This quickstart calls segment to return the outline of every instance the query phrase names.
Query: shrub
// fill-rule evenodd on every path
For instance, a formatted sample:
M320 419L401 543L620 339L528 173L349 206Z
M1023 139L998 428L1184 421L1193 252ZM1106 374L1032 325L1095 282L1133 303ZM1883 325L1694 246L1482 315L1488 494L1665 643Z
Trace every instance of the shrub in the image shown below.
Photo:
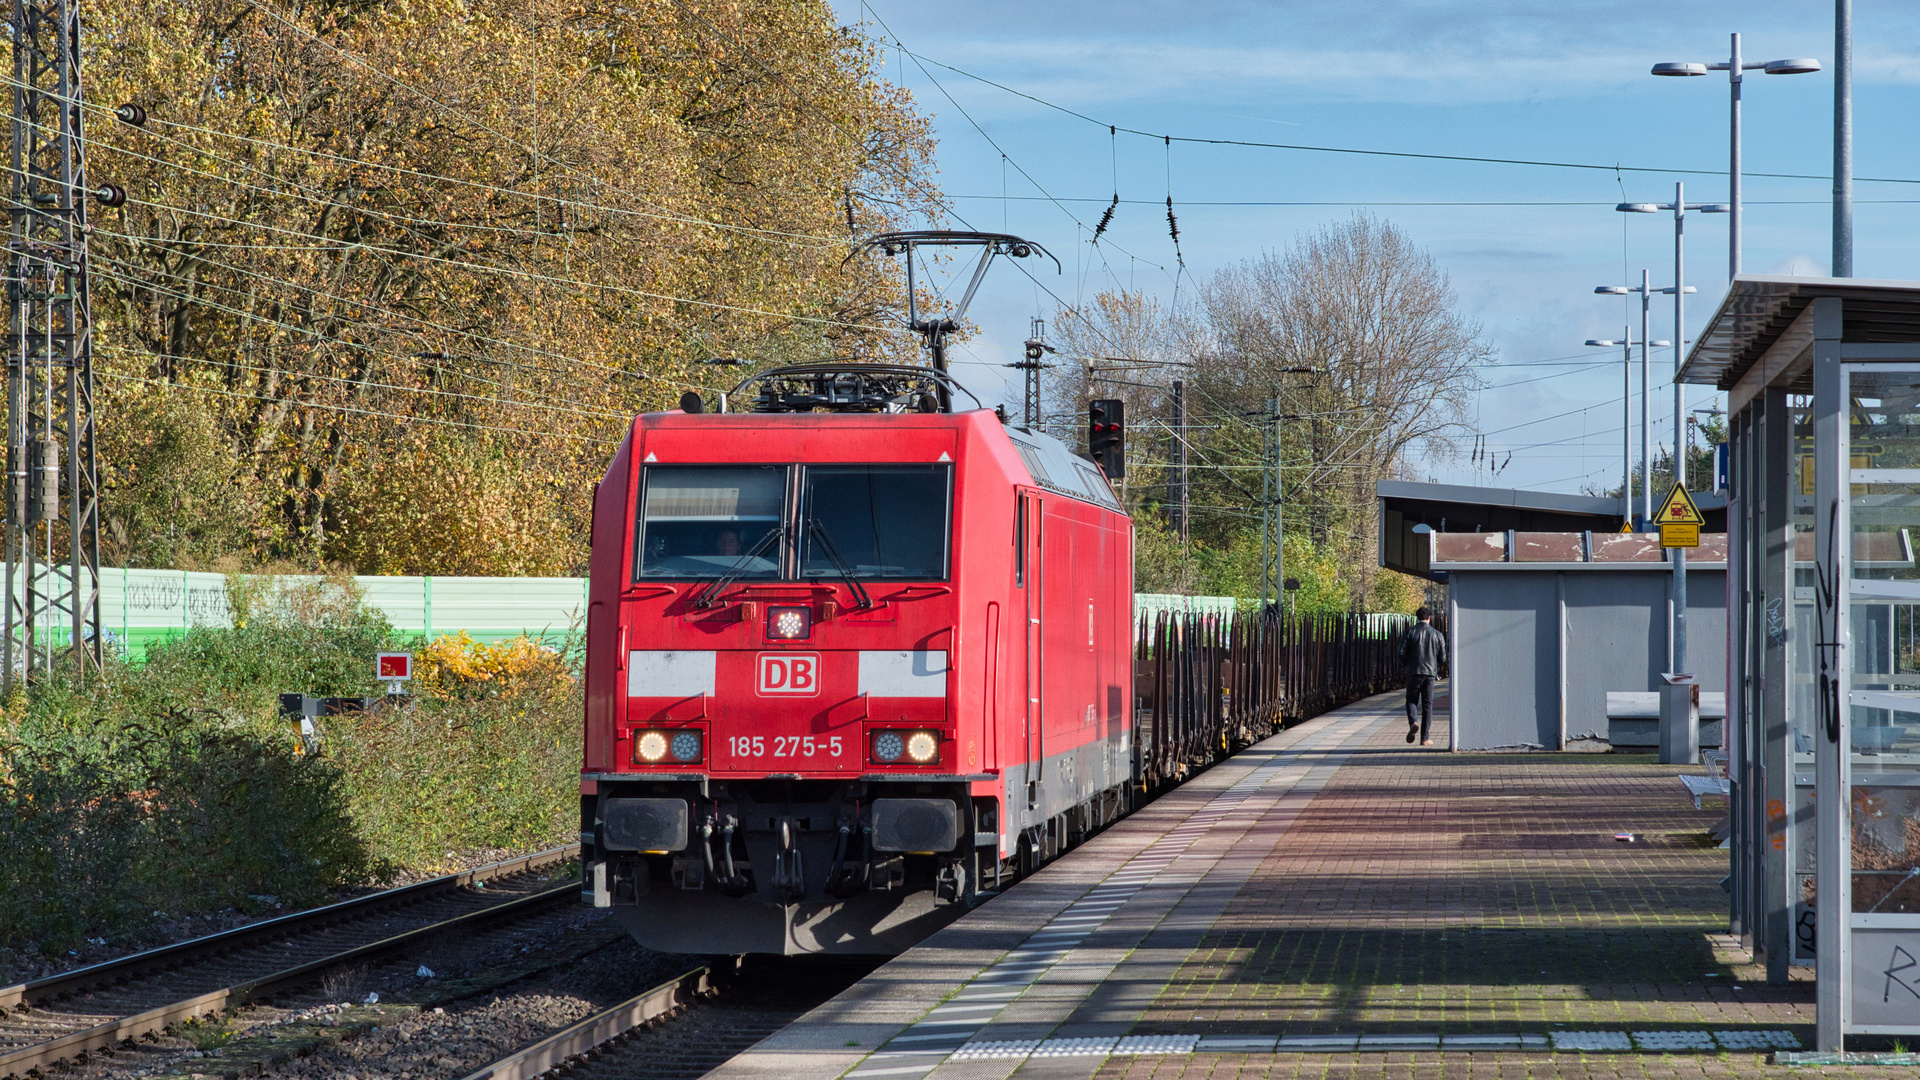
M523 637L486 646L462 635L440 638L423 650L416 668L417 698L408 708L384 707L362 717L337 718L327 725L327 753L345 769L359 828L383 855L416 870L440 868L450 853L497 848L521 850L563 841L573 829L580 753L581 684L568 655Z
M545 846L569 834L579 762L580 688L574 652L554 650L523 638L485 646L463 636L439 640L422 651L420 694L411 705L325 719L321 753L310 755L278 712L278 693L299 691L339 697L376 694L372 654L396 645L392 628L338 577L303 581L240 577L229 579L235 626L198 628L151 651L143 668L113 660L85 681L58 674L35 683L0 712L0 948L59 953L87 937L140 935L156 914L259 907L263 896L298 905L321 901L341 885L382 882L397 869L438 870L451 852Z
M463 630L457 634L440 637L419 651L413 684L418 694L443 701L522 696L544 699L569 694L574 687L566 659L560 651L524 636L489 644L475 641Z
M296 905L317 902L340 885L380 877L380 868L350 820L340 769L324 759L298 755L287 730L255 724L226 728L179 713L125 722L107 720L90 727L22 725L0 747L0 946L34 945L49 953L71 947L85 936L139 934L156 913L259 906L263 895Z

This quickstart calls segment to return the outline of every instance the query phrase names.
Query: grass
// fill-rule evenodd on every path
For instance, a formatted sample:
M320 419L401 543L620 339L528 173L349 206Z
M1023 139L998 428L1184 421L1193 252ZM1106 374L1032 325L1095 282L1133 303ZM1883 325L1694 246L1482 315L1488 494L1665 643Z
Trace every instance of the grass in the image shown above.
M90 938L137 943L166 915L233 909L251 911L324 902L345 886L384 884L400 873L439 871L457 854L489 849L525 850L562 840L572 827L579 756L579 681L572 658L524 641L486 647L458 637L422 648L418 695L411 706L325 719L319 752L308 754L295 729L277 715L280 691L356 697L378 695L372 654L404 644L379 613L362 605L348 578L284 587L257 579L235 579L235 628L202 628L152 651L143 667L113 661L85 682L70 674L45 678L8 702L0 717L0 968L14 955L58 955Z
M196 1050L207 1051L220 1049L230 1044L238 1033L237 1025L232 1018L224 1016L205 1016L193 1018L175 1027L175 1033L190 1043Z

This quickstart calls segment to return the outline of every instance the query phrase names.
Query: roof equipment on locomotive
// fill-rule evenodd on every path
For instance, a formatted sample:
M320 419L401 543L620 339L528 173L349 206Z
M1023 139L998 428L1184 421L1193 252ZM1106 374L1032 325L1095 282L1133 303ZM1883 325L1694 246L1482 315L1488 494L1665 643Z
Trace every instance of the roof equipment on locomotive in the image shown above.
M944 345L994 255L1023 257L1043 248L1007 234L895 233L867 242L898 254L932 243L981 245L983 255L960 305L935 318L908 311L934 365L822 364L779 367L748 378L732 391L751 411L711 413L689 409L637 417L595 495L588 623L586 746L580 799L587 893L651 948L682 952L896 952L1127 809L1136 773L1132 718L1131 522L1096 467L1045 434L1009 426L995 410L951 408L963 388L944 371Z

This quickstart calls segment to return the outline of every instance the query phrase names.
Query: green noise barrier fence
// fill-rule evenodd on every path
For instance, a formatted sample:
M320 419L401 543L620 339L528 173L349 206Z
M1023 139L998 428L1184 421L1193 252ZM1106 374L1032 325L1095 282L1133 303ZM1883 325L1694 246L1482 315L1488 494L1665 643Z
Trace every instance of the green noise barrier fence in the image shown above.
M580 626L587 602L585 578L446 577L434 576L356 576L368 605L381 611L402 637L416 636L423 640L464 631L476 640L491 642L524 635L558 645ZM232 627L233 621L226 574L159 569L107 568L100 573L100 618L106 639L134 661L143 660L150 646L181 637L195 627ZM58 644L65 644L70 631L65 627L46 627ZM319 580L289 575L283 581Z

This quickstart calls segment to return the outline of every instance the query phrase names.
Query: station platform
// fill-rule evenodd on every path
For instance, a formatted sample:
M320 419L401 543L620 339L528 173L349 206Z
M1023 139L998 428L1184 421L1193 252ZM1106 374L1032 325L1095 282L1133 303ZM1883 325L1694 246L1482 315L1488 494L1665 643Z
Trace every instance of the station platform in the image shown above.
M1727 930L1726 855L1705 836L1724 808L1695 809L1674 767L1629 754L1450 753L1439 715L1432 748L1407 744L1400 695L1378 695L1278 734L1194 778L878 970L862 982L710 1075L709 1080L988 1080L1251 1075L1731 1075L1765 1068L1769 1052L1812 1044L1812 982L1769 987Z

